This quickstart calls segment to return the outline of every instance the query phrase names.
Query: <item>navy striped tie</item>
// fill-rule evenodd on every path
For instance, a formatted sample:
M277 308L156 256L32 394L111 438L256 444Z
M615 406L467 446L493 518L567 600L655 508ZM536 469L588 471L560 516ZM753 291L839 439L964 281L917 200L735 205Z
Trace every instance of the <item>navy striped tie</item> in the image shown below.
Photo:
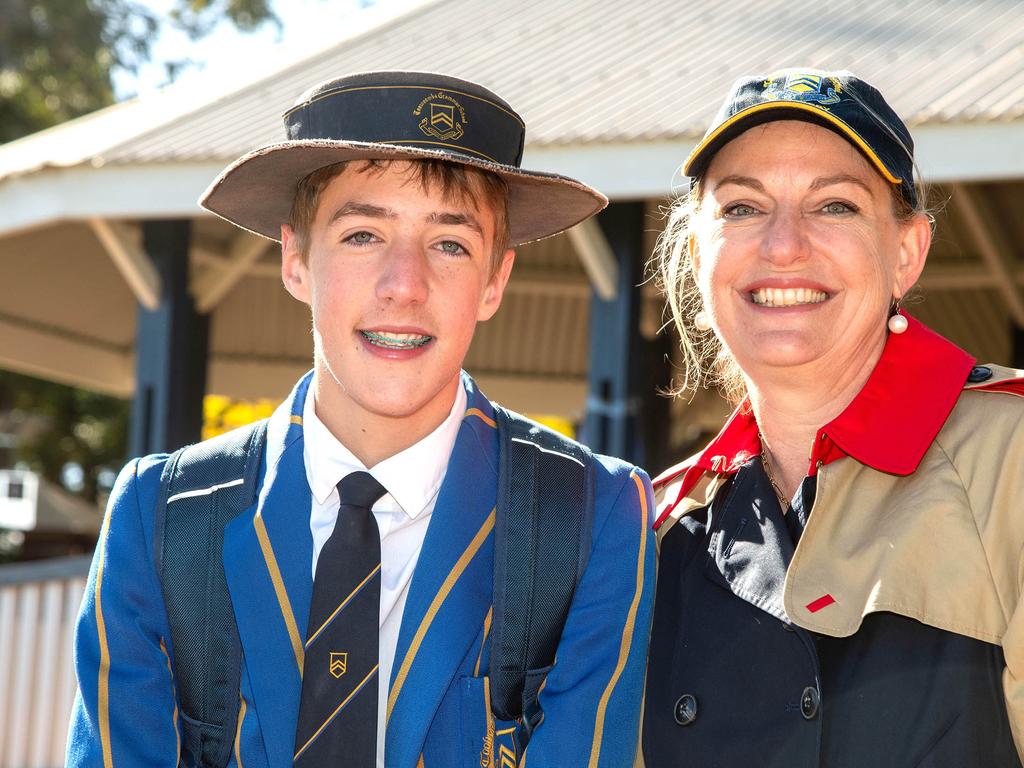
M307 634L294 763L303 768L332 765L354 768L371 768L376 765L380 579L380 536L371 508L387 491L369 474L361 471L348 474L338 485L340 504L336 526L320 553L316 568Z

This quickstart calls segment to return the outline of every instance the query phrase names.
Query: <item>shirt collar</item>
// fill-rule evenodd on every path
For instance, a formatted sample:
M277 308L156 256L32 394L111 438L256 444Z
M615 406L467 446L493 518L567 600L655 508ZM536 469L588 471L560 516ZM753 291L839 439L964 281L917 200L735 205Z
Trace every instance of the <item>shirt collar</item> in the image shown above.
M303 408L304 456L307 480L313 496L319 504L324 504L342 478L354 471L368 471L388 492L402 510L411 518L417 517L434 497L442 484L468 399L461 383L448 416L436 429L415 444L380 462L370 470L330 432L315 413L314 387L310 386Z
M861 391L839 416L818 430L810 455L809 474L814 475L819 467L844 456L849 456L879 471L897 475L907 475L914 472L953 408L974 363L973 357L909 316L909 327L903 334L889 334L882 355ZM744 401L729 419L719 434L697 458L695 464L704 470L722 474L732 474L747 460L761 451L758 428L748 401Z

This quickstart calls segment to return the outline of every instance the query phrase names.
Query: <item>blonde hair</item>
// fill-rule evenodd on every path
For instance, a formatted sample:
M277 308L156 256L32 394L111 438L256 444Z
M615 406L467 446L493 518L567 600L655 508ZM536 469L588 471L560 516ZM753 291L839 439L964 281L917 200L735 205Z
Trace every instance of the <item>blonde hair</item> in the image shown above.
M508 215L509 190L507 184L500 176L484 170L433 159L414 159L410 162L409 179L418 183L425 192L432 188L438 188L446 202L469 202L479 210L479 200L487 203L493 212L495 221L494 242L491 256L490 275L496 274L504 254L509 247L510 235ZM295 234L303 260L308 259L309 235L322 193L331 181L351 166L359 173L382 174L393 160L344 161L317 169L299 182L293 200L288 222Z

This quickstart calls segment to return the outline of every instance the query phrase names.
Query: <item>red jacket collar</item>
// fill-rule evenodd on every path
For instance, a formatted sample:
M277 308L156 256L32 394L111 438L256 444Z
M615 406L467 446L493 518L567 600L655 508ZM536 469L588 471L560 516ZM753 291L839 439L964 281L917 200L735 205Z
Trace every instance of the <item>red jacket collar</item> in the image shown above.
M809 473L814 475L819 467L844 456L849 456L879 471L905 476L914 472L954 406L974 363L974 358L909 316L909 327L904 334L890 334L878 363L860 392L841 414L818 431L810 457ZM662 485L685 474L679 498L690 490L703 472L733 474L744 462L761 451L757 425L748 402L744 401L730 417L721 431L699 455L659 476L654 485Z

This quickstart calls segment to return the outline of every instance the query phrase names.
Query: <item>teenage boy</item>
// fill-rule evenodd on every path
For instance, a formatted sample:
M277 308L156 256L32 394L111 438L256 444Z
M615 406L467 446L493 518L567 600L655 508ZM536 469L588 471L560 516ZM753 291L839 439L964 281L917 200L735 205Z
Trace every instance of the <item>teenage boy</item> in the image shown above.
M606 202L599 193L571 179L519 169L525 125L508 104L477 84L437 74L378 71L335 79L309 90L284 117L289 140L250 152L221 173L200 203L238 226L281 241L283 285L312 311L314 365L268 422L255 502L223 525L222 563L230 603L217 615L172 630L167 611L180 595L161 575L165 513L177 504L212 503L244 481L212 478L204 488L160 496L167 455L136 459L121 473L104 522L78 624L75 659L80 689L71 721L69 766L138 766L216 764L239 766L340 766L397 768L520 765L527 732L529 766L632 766L651 608L650 482L640 470L605 456L593 461L592 524L588 555L537 701L543 714L534 728L494 718L491 663L495 596L495 527L500 459L496 411L461 367L477 323L496 313L514 261L512 246L558 233L597 212ZM174 656L189 631L214 643L225 619L240 641L236 719L189 710L181 689L222 685L221 674L199 675ZM213 527L190 534L197 548L218 541ZM212 467L223 443L198 446ZM550 574L541 573L527 587L542 596Z

